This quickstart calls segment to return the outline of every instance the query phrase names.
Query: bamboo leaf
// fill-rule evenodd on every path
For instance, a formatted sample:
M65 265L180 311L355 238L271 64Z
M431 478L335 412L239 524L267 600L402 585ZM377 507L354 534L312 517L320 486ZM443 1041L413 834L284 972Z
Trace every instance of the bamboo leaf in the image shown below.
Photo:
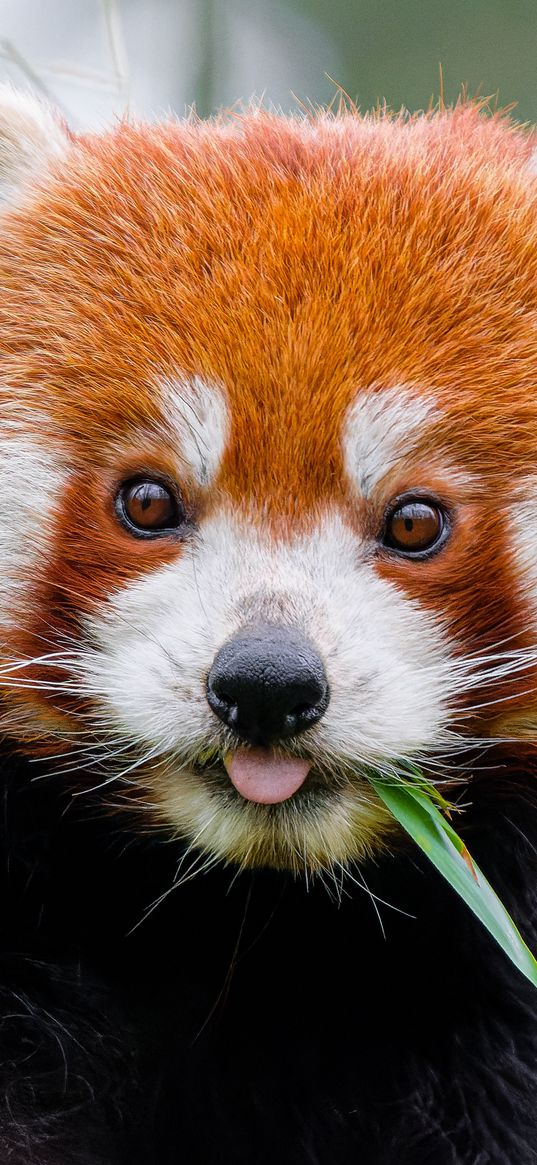
M433 803L430 793L437 793L420 775L415 784L404 784L400 781L388 783L380 778L369 776L370 781L377 794L393 815L492 935L518 969L537 987L537 961L527 946L510 916L486 878L473 860L465 844L441 812L438 793Z

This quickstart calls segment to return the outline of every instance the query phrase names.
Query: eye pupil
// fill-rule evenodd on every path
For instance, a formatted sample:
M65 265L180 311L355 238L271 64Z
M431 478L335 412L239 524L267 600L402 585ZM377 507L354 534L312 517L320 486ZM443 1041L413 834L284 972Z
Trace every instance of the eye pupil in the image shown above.
M390 512L386 521L383 537L384 545L388 548L411 557L416 556L422 557L440 545L448 531L448 524L444 511L435 502L418 499L401 502Z
M185 521L184 511L170 489L159 481L146 479L128 482L120 489L116 503L117 514L130 532L148 535L163 533L175 528Z

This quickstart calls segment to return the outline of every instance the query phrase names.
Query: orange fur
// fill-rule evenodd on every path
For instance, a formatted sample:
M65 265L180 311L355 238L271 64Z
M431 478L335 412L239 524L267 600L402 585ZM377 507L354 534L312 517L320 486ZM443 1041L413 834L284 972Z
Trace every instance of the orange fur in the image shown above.
M154 127L124 124L101 138L83 136L31 203L5 217L0 237L0 338L6 416L34 412L67 447L73 479L60 505L50 557L26 599L33 616L10 638L15 654L34 655L41 619L64 631L81 609L103 600L111 590L181 553L181 547L132 541L112 519L110 497L121 465L172 465L175 453L154 436L162 421L154 389L157 378L196 374L225 386L233 425L221 471L203 498L204 514L225 503L280 538L312 527L319 514L335 502L355 529L382 522L382 497L372 517L355 497L344 477L339 435L346 409L361 390L403 384L437 398L442 415L406 464L404 473L441 492L459 513L447 551L424 565L385 559L377 571L446 619L463 651L487 648L501 634L527 644L530 624L506 542L506 509L516 498L522 479L534 476L537 462L537 183L527 167L533 138L504 119L463 104L453 110L407 117L341 115L289 121L258 111L205 124L195 122ZM444 483L442 465L446 460L468 475L468 484ZM385 478L384 503L407 485L395 475ZM527 706L527 674L513 703L513 712ZM147 448L139 447L139 431L147 431ZM82 597L65 599L65 586Z

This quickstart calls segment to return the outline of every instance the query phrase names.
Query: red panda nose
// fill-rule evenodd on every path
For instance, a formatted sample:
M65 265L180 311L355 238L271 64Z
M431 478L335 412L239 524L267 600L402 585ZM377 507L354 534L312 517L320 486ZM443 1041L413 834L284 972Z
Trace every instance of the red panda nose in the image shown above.
M262 625L241 633L229 640L216 655L207 679L207 698L212 711L241 739L253 745L266 746L303 732L314 725L323 715L328 705L329 693L323 662L308 640L294 629L275 625Z

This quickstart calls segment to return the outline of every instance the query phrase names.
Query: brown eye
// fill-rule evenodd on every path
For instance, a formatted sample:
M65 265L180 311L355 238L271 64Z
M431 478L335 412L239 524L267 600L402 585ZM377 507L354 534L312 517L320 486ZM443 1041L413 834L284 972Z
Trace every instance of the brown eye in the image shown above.
M383 539L385 546L408 556L426 557L428 553L439 547L446 538L448 531L448 522L444 511L437 505L429 501L409 500L398 505L389 515L386 522Z
M121 488L116 503L119 515L123 522L132 532L148 536L154 535L174 529L185 521L185 513L169 488L157 481L148 479L128 482Z

